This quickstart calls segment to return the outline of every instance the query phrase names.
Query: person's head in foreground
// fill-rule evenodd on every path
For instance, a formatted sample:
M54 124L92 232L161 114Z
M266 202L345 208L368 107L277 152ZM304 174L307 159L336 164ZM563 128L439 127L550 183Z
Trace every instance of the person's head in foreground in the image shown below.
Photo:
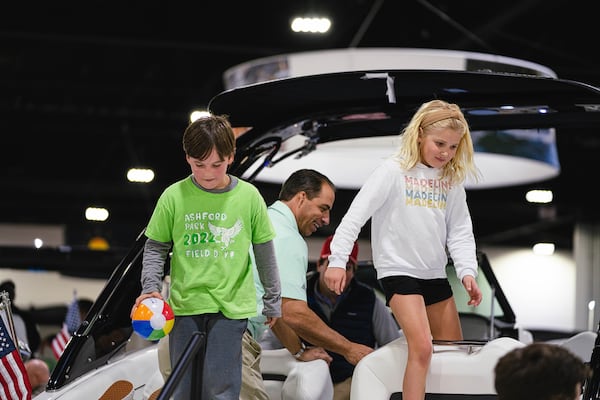
M50 371L48 366L43 360L34 358L34 359L27 360L24 364L32 389L35 390L42 386L47 384L50 377Z
M536 342L523 347L512 350L500 358L495 367L495 387L499 400L570 400L579 399L584 381L590 373L588 366L577 356L564 347L553 344Z

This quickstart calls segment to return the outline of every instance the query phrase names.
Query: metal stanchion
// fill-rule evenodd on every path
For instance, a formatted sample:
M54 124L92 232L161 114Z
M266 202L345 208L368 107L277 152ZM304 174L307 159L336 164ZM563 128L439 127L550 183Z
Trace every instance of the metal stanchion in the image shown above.
M204 361L206 338L206 332L195 331L192 335L188 343L184 352L176 364L159 395L157 400L166 400L170 398L177 384L181 381L183 374L189 367L192 360L194 361L192 365L192 376L198 379L192 379L191 398L196 399L201 398L202 388L202 378Z

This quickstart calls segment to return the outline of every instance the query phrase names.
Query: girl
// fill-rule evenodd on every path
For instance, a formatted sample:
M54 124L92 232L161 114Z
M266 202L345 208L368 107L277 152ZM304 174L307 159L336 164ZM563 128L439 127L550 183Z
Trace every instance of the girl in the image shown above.
M432 340L459 340L463 339L459 317L445 269L448 261L448 250L458 277L470 296L469 305L478 306L483 298L475 279L477 275L476 247L463 183L468 175L478 179L478 172L473 162L473 148L468 125L459 107L441 100L434 100L421 105L403 132L397 153L378 167L360 190L335 232L325 278L330 289L340 294L345 286L345 267L354 242L366 221L371 217L373 261L387 301L406 338L408 351L402 394L404 400L423 400L425 395L425 383L433 349Z

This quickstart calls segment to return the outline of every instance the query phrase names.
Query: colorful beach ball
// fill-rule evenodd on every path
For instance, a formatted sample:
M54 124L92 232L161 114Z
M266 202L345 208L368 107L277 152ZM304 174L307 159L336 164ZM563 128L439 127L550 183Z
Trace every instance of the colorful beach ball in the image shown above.
M156 298L145 298L134 311L132 323L134 331L140 336L147 340L157 340L169 334L174 324L174 315L170 306L163 300Z

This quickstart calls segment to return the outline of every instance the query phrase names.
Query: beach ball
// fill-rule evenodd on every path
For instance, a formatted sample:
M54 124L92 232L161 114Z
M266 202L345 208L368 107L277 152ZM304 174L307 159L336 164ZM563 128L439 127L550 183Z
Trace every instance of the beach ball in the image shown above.
M156 298L145 298L134 311L132 323L133 329L138 335L147 340L157 340L169 334L174 324L174 315L170 306L163 300Z

